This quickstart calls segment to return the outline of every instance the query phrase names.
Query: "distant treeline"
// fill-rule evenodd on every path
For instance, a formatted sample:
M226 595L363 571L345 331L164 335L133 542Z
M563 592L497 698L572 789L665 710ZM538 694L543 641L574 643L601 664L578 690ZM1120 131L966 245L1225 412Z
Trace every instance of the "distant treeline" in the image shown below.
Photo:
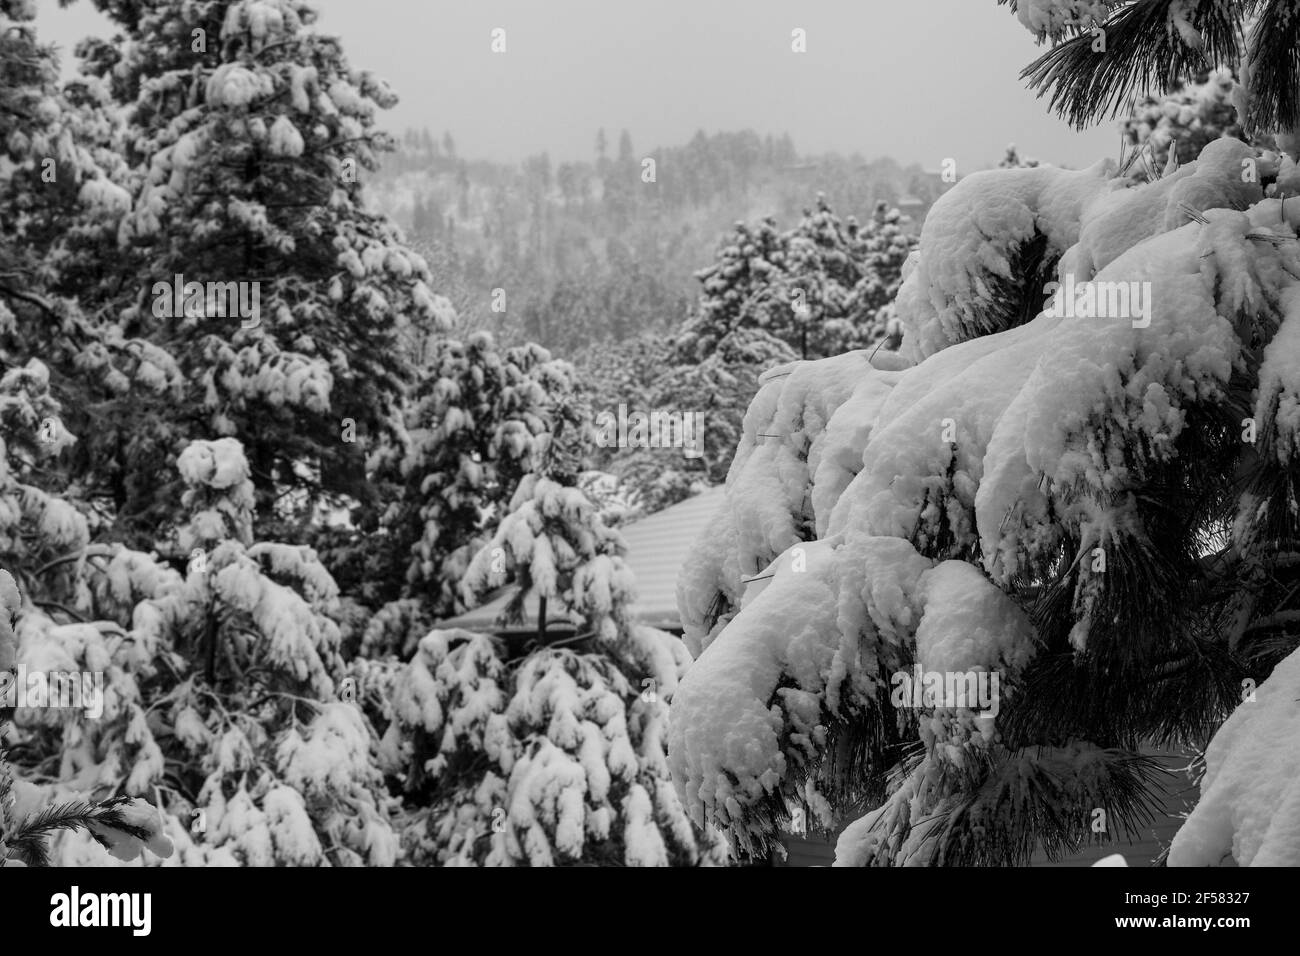
M867 160L859 155L800 156L789 136L762 136L751 130L710 135L700 132L685 146L638 150L626 130L612 144L603 129L595 135L592 161L554 163L545 152L513 165L461 158L451 135L408 130L372 185L377 204L407 230L410 241L427 256L441 292L452 300L466 328L491 330L503 344L531 340L567 357L594 343L678 328L698 297L699 286L692 274L713 262L720 242L735 222L774 216L782 227L794 226L820 191L841 216L867 219L878 199L893 205L912 196L925 208L943 191L938 177L916 165L903 167L890 158ZM653 159L654 182L649 179L647 159Z

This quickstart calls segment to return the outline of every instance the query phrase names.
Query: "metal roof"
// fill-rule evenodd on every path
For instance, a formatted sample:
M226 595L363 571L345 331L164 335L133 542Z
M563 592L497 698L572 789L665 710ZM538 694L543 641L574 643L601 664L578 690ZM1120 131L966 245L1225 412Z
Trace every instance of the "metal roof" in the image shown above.
M619 529L628 545L625 560L635 576L638 596L634 609L635 617L644 624L666 630L681 631L676 601L676 578L691 546L708 521L722 504L724 488L717 486ZM534 633L537 628L538 598L531 591L525 598L523 623L505 624L498 623L514 591L513 587L505 587L481 606L438 624L443 628L456 627L499 634ZM573 629L563 607L552 602L547 609L547 629Z

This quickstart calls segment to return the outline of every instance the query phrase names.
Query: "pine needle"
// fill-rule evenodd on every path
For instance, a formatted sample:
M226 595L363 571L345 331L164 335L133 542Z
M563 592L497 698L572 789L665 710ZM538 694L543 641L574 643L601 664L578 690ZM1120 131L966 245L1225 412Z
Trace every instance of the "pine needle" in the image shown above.
M1251 74L1250 124L1256 129L1292 128L1300 125L1300 12L1291 0L1253 0L1243 5L1251 12L1261 10L1250 35L1248 58Z
M1201 0L1185 12L1189 21L1202 37L1201 49L1192 48L1172 25L1171 8L1183 0L1137 0L1113 13L1101 26L1105 34L1106 52L1094 52L1092 34L1083 33L1054 47L1023 70L1021 76L1040 97L1050 94L1051 108L1077 128L1117 115L1127 99L1137 92L1168 89L1219 63L1238 61L1238 13L1232 5L1215 0Z

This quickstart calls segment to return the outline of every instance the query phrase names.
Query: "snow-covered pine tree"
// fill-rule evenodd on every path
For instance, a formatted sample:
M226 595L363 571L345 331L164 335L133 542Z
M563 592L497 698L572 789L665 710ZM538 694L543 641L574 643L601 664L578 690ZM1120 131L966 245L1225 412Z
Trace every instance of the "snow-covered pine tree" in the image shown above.
M50 865L49 839L63 831L82 831L117 859L128 862L138 859L146 848L161 859L173 855L172 841L163 833L163 822L158 810L142 799L121 796L102 801L70 800L51 803L38 787L16 777L5 758L5 744L13 728L8 724L18 702L15 668L18 658L18 640L13 623L22 611L22 599L12 575L0 569L0 868Z
M1170 152L1173 148L1174 166L1194 160L1209 141L1225 135L1245 139L1242 128L1238 123L1233 97L1237 84L1228 68L1205 73L1161 96L1146 96L1133 107L1132 115L1122 119L1121 128L1126 142L1134 151L1133 158L1127 161L1131 177L1145 179L1159 178L1170 165Z
M160 701L160 720L172 729L172 746L184 756L185 792L194 794L191 807L205 818L204 848L250 865L285 864L392 865L399 852L389 817L392 807L373 759L374 733L358 702L360 689L338 655L339 628L330 616L339 596L336 585L309 547L251 542L253 493L248 464L236 439L188 444L177 463L187 487L184 499L192 517L176 536L181 551L192 555L183 586L136 611L136 633L176 649L193 670Z
M756 310L759 303L771 298L766 290L786 269L787 242L773 218L767 217L756 227L752 228L744 222L737 222L731 234L724 238L714 263L695 274L701 285L700 299L696 311L687 321L677 338L676 347L682 363L701 360L716 350L719 342L736 329L762 324L762 317Z
M784 341L758 329L739 329L720 341L714 351L697 362L677 364L666 370L653 385L650 407L680 409L684 413L702 412L704 427L703 440L702 475L710 485L725 481L737 442L742 432L745 411L763 375L780 375L785 365L798 357ZM695 465L684 460L669 467L663 450L651 449L632 453L626 473L641 479L634 485L653 500L656 486L667 481L668 476L679 469L679 483L697 474Z
M35 5L24 0L6 0L0 4L0 152L0 206L7 212L0 224L0 276L4 281L3 294L16 300L18 291L44 292L54 285L68 264L69 248L89 223L71 221L91 208L104 207L121 212L130 201L126 192L106 177L122 173L120 160L105 145L114 120L95 91L78 82L61 91L58 85L58 64L52 48L40 44L34 30Z
M686 322L674 341L673 364L652 383L649 406L703 412L706 420L702 475L712 484L725 479L742 427L743 413L763 374L782 375L784 363L800 356L823 355L867 345L897 347L900 331L891 306L901 282L902 267L916 243L902 228L898 211L879 201L865 226L839 220L821 195L814 210L807 210L799 226L782 234L770 217L754 228L738 222L733 236L721 246L718 262L696 274L703 284L698 309ZM614 469L637 494L643 507L651 511L686 497L702 472L693 465L665 467L661 454L632 449L617 456Z
M18 642L13 620L21 613L22 599L13 577L0 569L0 867L45 866L50 862L48 839L61 832L82 830L117 859L129 862L139 858L146 848L161 859L172 855L173 845L163 832L162 818L156 809L140 798L118 797L103 801L73 800L50 804L40 789L16 777L5 758L4 745L12 730L8 723L17 700L14 667L18 657Z
M476 603L485 594L511 583L516 594L507 613L515 618L522 610L525 596L533 592L543 605L538 628L544 628L546 603L566 609L581 633L612 641L627 627L635 588L622 557L625 546L617 531L605 525L590 500L578 486L594 440L590 412L580 397L570 394L558 394L549 411L550 427L534 451L532 469L523 477L489 541L473 555L459 587L468 603Z
M129 599L130 585L123 591L110 584L140 555L89 546L90 523L74 503L40 485L60 482L62 453L76 441L61 423L61 406L50 394L50 372L34 358L24 367L10 368L0 380L0 562L14 570L0 573L0 751L14 747L22 752L22 764L12 766L0 752L0 864L46 865L51 857L51 842L60 833L74 829L86 844L102 846L120 860L134 860L145 845L161 857L172 853L159 812L141 798L156 795L146 789L122 794L122 766L162 760L148 731L139 729L106 767L87 768L82 759L97 732L128 734L132 717L140 717L138 685L151 648L127 640L121 623L102 611L108 591ZM37 787L25 778L36 767L43 778L56 765L57 784ZM141 584L166 580L163 571L150 562ZM97 575L109 554L107 581ZM75 675L75 690L60 675ZM86 683L89 674L103 683Z
M1038 160L1028 157L1022 158L1017 147L1014 143L1009 143L1004 156L998 163L998 168L1032 168L1039 165Z
M562 647L543 647L512 661L494 638L465 631L433 631L421 641L416 656L396 678L392 699L394 719L382 748L391 770L401 775L413 805L406 837L413 862L449 865L711 865L725 862L725 850L715 834L695 832L684 814L668 776L664 749L666 703L686 662L679 640L662 632L639 627L632 633L642 660L600 651L582 652Z
M117 467L119 526L149 525L142 487L156 500L179 445L194 432L237 436L248 451L260 502L257 520L270 521L272 499L289 487L299 489L292 519L310 515L312 505L344 495L366 502L372 490L364 475L364 453L379 435L389 432L412 369L405 356L449 321L444 301L429 290L429 270L387 220L364 209L361 181L389 140L375 129L376 113L397 101L391 90L371 73L350 68L338 40L312 29L317 14L302 0L164 0L143 4L97 3L123 33L121 44L90 43L84 67L106 84L127 112L118 145L133 169L130 211L120 220L121 257L131 279L116 298L123 333L145 339L176 357L182 394L102 423L87 436L88 449ZM180 282L216 283L195 294L182 290L179 308L172 290ZM232 289L245 295L240 315L227 297ZM153 427L139 428L143 411Z
M550 408L554 401L574 391L572 366L552 359L547 351L531 343L500 350L488 332L474 332L463 342L448 339L435 343L430 360L423 367L406 414L406 434L399 460L390 461L401 483L401 498L391 505L383 521L396 553L405 561L406 596L422 596L433 619L449 617L461 610L456 589L470 559L483 543L486 523L495 510L504 508L524 475L531 470L540 438L551 429Z
M743 329L760 330L787 343L798 357L813 358L874 344L887 336L887 317L880 314L888 290L900 281L901 268L912 242L899 225L900 215L879 202L865 228L852 217L843 222L819 193L815 208L806 209L798 226L780 233L770 217L754 228L740 222L719 249L718 262L696 274L702 285L699 306L678 335L677 348L681 361L698 361L715 351L727 336Z
M39 44L32 24L36 5L13 0L0 4L0 210L0 347L10 369L23 366L33 356L60 383L59 392L78 431L100 411L95 403L103 393L120 393L135 384L148 388L166 385L168 362L142 343L132 342L85 314L77 300L105 269L102 252L130 199L118 182L126 178L124 164L109 147L116 124L101 84L80 79L59 90L57 64L51 48ZM103 463L86 460L76 448L64 462L77 481L93 494L100 482L87 473Z
M597 411L610 409L618 403L648 393L670 359L672 342L660 332L646 331L617 342L592 342L573 353L572 360L580 381L587 389Z
M594 412L617 416L620 404L632 409L661 407L654 395L658 382L672 364L673 342L660 334L644 332L639 335L617 342L593 342L575 354L573 361L579 380L588 392ZM660 455L644 455L644 450L617 447L616 443L599 443L600 448L593 451L593 467L614 476L618 483L615 492L631 511L644 514L655 511L689 495L691 486L702 479L701 473L680 470Z
M901 340L901 329L894 314L893 303L901 286L903 266L916 246L916 237L903 230L901 213L882 200L877 202L870 219L857 233L855 242L862 262L861 276L853 290L852 313L866 317L858 322L860 330L851 342L862 347L874 346L883 341L886 348L897 350Z
M856 344L861 316L850 311L853 303L851 292L860 277L859 263L852 254L858 231L856 221L845 224L836 216L823 195L818 194L815 209L805 209L801 222L786 235L785 271L770 285L771 299L759 301L758 307L766 317L765 328L788 343L801 358L818 357L839 352Z
M1038 846L1056 856L1097 838L1090 827L1103 809L1110 834L1131 833L1151 807L1156 773L1137 751L1147 741L1207 747L1201 800L1171 845L1170 865L1300 863L1289 810L1296 798L1295 722L1300 468L1296 460L1300 378L1300 215L1270 193L1267 156L1234 138L1210 141L1193 163L1136 187L1106 161L1082 172L1047 168L996 170L969 175L934 205L896 305L905 330L900 355L863 361L861 352L803 364L759 392L728 482L728 503L702 536L682 580L682 610L695 662L674 696L670 751L674 780L694 820L723 826L738 846L763 853L795 807L828 817L852 805L873 807L842 834L836 854L839 865L1023 863ZM1019 2L1030 25L1087 10L1106 17L1107 57L1087 59L1086 31L1044 56L1039 77L1076 122L1113 104L1135 78L1201 69L1237 41L1233 18L1253 12L1248 95L1254 125L1287 133L1300 120L1285 4ZM899 701L897 676L919 672L1000 681L997 715L958 697ZM1044 284L1046 278L1079 285L1067 308ZM1129 305L1097 305L1122 289Z
M451 865L697 865L723 862L723 848L713 833L693 831L668 777L665 751L667 704L689 659L681 642L669 634L636 624L629 613L635 584L622 558L622 539L605 525L591 502L576 485L591 438L586 412L578 402L552 410L552 429L492 538L472 560L462 585L468 597L511 582L520 598L530 589L542 599L539 619L558 606L571 615L582 649L547 644L539 626L539 646L511 661L501 645L488 636L462 631L434 631L421 640L416 656L398 676L392 698L393 719L382 748L389 771L399 775L417 807L406 839L415 858Z
M103 710L92 720L60 710L19 709L15 722L24 744L24 764L58 760L57 782L42 788L45 801L78 801L101 789L130 798L152 796L163 813L162 828L178 851L172 862L185 865L358 864L391 865L399 848L389 817L393 807L373 758L375 736L359 704L363 669L345 667L338 656L339 628L329 616L338 598L335 585L309 548L251 541L253 489L239 443L229 438L187 445L177 463L187 487L183 500L191 515L168 546L190 557L184 578L149 555L125 549L65 542L76 578L55 592L40 574L28 577L39 586L18 630L18 657L31 671L71 671L104 675ZM64 864L100 864L105 859L87 834L56 840L52 853Z

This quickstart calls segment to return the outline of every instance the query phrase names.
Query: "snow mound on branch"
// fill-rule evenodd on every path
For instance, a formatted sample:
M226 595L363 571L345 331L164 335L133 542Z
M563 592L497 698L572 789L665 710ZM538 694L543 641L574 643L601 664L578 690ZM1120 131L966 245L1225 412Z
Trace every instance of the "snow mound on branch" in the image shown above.
M183 479L190 485L200 484L217 489L229 488L248 480L251 474L240 442L232 438L224 438L214 441L192 441L178 457L177 465Z
M103 600L117 606L123 611L129 611L141 601L161 596L180 587L183 579L172 568L158 562L148 554L114 545L112 554L101 578L93 582L91 587L103 595Z
M833 411L849 397L865 373L873 371L867 352L860 350L814 362L802 362L773 369L760 378L762 386L745 415L743 435L728 476L728 495L736 504L738 537L742 569L752 574L794 543L809 537L806 526L811 523L807 498L811 477L820 459L822 440Z
M941 563L920 576L916 593L919 605L924 608L924 616L916 630L916 648L919 661L925 670L952 672L993 669L1005 665L1015 669L1026 663L1032 649L1033 635L1023 614L974 566L962 561L949 560Z
M864 466L862 455L884 402L901 379L900 369L881 371L861 377L850 396L837 407L832 414L820 442L819 455L815 464L810 454L809 465L813 475L810 496L818 536L824 535L835 504L843 492Z
M0 672L9 672L16 662L18 643L12 624L13 615L21 609L21 598L16 584L11 574L7 571L0 570Z
M692 661L688 648L672 634L652 627L637 624L630 627L623 639L623 645L629 658L647 678L654 682L654 692L666 701L672 699L681 678L686 672Z
M1034 240L1045 240L1042 262L1059 261L1059 275L1087 281L1140 241L1178 228L1206 210L1224 208L1244 210L1264 197L1259 181L1244 182L1243 163L1257 162L1258 152L1237 139L1223 138L1209 142L1196 161L1153 183L1126 189L1127 180L1110 178L1114 165L1107 160L1080 172L1045 167L982 171L966 177L937 201L925 221L917 255L900 290L896 306L905 331L901 352L915 362L951 345L998 330L998 285L1021 277L1012 275L1016 259Z
M724 501L706 524L684 561L676 583L676 601L683 625L683 641L691 655L697 659L734 615L727 610L738 605L742 587L737 544L736 521L730 501Z
M1097 282L1150 282L1150 326L1134 328L1131 317L1064 318L1043 314L1023 327L952 346L904 374L882 405L863 458L868 464L841 496L827 526L827 534L854 527L917 540L925 547L946 540L952 553L980 553L989 572L1002 584L1027 567L1026 561L1050 556L1067 528L1078 533L1090 550L1131 532L1132 494L1145 468L1169 459L1184 426L1186 406L1217 401L1223 396L1240 347L1231 322L1219 314L1253 313L1264 304L1262 289L1278 284L1280 251L1246 238L1279 210L1270 200L1247 214L1224 210L1210 210L1207 225L1191 224L1138 245L1098 274Z
M821 662L835 653L830 636L835 634L835 583L830 578L829 546L819 541L805 546L808 562L802 578L791 572L789 561L778 562L774 577L764 583L688 672L674 700L670 727L669 766L686 808L698 825L708 816L719 822L740 824L745 807L777 789L788 768L782 737L787 718L780 704L771 699L784 669L804 669L811 686L823 689ZM808 714L797 707L791 716L810 751L815 743L808 735L817 733L820 707Z
M1104 22L1109 11L1115 4L1115 0L1018 0L1015 11L1017 18L1022 25L1041 40L1048 38L1059 38L1065 34L1069 26L1081 23L1090 25Z
M1077 280L1090 279L1126 251L1147 238L1175 229L1192 220L1192 214L1219 208L1244 209L1264 198L1259 182L1243 182L1243 161L1255 162L1257 150L1233 138L1222 138L1210 142L1195 161L1152 183L1121 190L1102 196L1087 212L1076 249L1062 259L1060 270L1062 275L1072 272Z
M236 63L225 63L216 69L208 81L206 89L206 102L211 107L245 107L258 97L268 97L274 93L274 85L271 77L264 73L256 73Z
M351 781L365 775L368 770L369 731L359 709L349 703L333 702L322 705L319 713L307 728L305 736L294 729L288 732L277 748L277 756L285 782L309 797L326 795L329 791L346 792Z
M678 602L683 618L687 647L698 656L727 615L714 621L712 609L720 593L733 608L739 602L742 575L754 575L790 546L812 537L825 526L834 498L818 488L842 487L860 470L865 436L854 417L837 414L846 403L857 413L882 399L907 363L894 353L857 350L833 357L778 366L760 377L761 387L745 416L744 430L728 476L725 507L713 518L686 561L679 577Z
M1284 293L1282 304L1284 313L1282 325L1265 350L1259 376L1260 384L1254 417L1262 432L1273 436L1275 455L1282 466L1290 465L1300 453L1300 288L1293 288Z
M113 809L114 823L92 822L89 827L94 837L115 859L130 862L140 857L146 849L162 858L171 856L174 848L171 839L165 834L162 816L156 808L141 799L119 798L102 805Z
M103 177L87 180L81 187L78 197L80 202L88 206L111 213L123 213L129 210L131 206L130 194L122 187Z
M641 784L633 784L624 800L623 812L626 822L624 834L625 844L625 866L668 866L667 849L655 821L655 807L650 795Z
M232 543L227 543L211 556L211 564L220 568L212 577L211 586L214 594L229 607L249 616L265 643L265 652L269 660L310 685L323 699L333 696L335 686L327 663L336 653L342 637L338 625L293 590L266 577L257 562L246 554L234 552Z
M939 198L925 219L916 258L912 260L895 304L904 332L901 355L915 363L951 345L994 331L988 315L993 283L1013 280L1013 260L1019 250L1039 237L1046 237L1046 255L1054 260L1077 241L1085 205L1119 185L1110 179L1115 164L1104 160L1081 172L1048 167L988 170L970 174Z
M952 536L954 548L973 548L975 541L974 509L976 489L984 473L984 451L1002 409L1017 392L1027 370L1032 367L1057 321L1041 318L1027 326L965 342L937 354L910 373L905 373L882 403L863 454L864 466L838 499L827 523L827 534L847 527L868 526L875 533L928 541L943 533Z
M1206 751L1206 768L1199 801L1173 839L1167 860L1170 866L1219 866L1230 854L1238 866L1300 866L1300 751L1295 747L1300 724L1300 650L1285 658L1258 688L1254 700L1243 701L1216 732Z
M285 786L276 786L268 791L263 801L264 813L263 820L278 857L290 866L316 866L323 860L324 852L306 809L304 799L297 791Z
M332 609L339 595L338 586L312 548L271 542L261 542L246 548L246 555L256 560L265 560L273 577L286 578L295 585L301 585L302 594L315 606Z
M302 155L304 148L304 141L299 131L286 114L281 114L271 126L269 148L272 155L288 157L296 157Z
M177 467L187 487L181 501L191 513L190 521L178 531L177 542L182 551L192 553L197 549L210 547L230 537L246 543L251 539L254 493L249 466L240 442L232 437L213 441L196 440L185 447L177 459Z

